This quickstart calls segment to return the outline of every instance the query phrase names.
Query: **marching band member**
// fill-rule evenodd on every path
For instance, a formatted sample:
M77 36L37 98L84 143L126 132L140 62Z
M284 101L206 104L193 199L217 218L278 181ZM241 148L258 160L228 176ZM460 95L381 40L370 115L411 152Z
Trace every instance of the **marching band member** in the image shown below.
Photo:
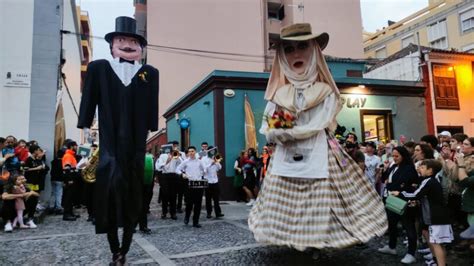
M176 173L177 168L183 161L178 151L174 150L173 152L169 153L163 168L162 173L160 177L160 185L162 188L161 192L162 214L161 219L166 219L167 212L169 211L171 219L177 220L176 213L176 201L178 182L180 182L180 177Z
M217 172L222 169L220 162L221 159L219 155L215 155L212 159L207 156L201 157L206 169L205 178L208 182L208 186L205 190L206 207L207 213L207 218L212 218L212 200L214 203L214 209L216 217L217 218L223 217L219 203L219 190L218 177Z
M176 168L176 173L180 175L184 178L190 181L203 181L203 176L205 172L205 167L201 160L196 158L196 148L193 146L189 146L187 152L188 159L187 159ZM204 190L200 187L198 188L191 186L187 186L185 200L186 206L184 223L187 225L189 222L191 211L193 211L193 227L200 228L201 226L199 222L203 194Z

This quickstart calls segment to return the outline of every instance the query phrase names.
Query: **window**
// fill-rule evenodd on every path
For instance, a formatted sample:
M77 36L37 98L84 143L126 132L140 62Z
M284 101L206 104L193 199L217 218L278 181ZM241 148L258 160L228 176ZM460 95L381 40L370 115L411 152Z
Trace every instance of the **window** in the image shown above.
M411 43L415 44L415 40L414 35L412 35L402 38L401 43L402 46L400 47L404 48L406 47Z
M362 137L362 141L370 141L387 142L393 139L393 131L392 114L390 110L371 110L361 109L360 113Z
M271 2L269 1L267 5L268 5L268 18L270 19L283 20L285 16L284 5L280 3L276 2Z
M383 59L387 57L387 53L386 48L384 45L383 47L377 48L375 52L375 57L379 59Z
M463 33L465 33L469 31L474 30L474 6L460 13L460 17L461 31Z
M474 43L467 45L462 47L461 50L463 52L474 53Z
M436 108L439 109L453 109L460 110L457 88L456 84L455 71L453 67L448 65L433 64L433 72L434 92Z
M447 49L448 47L447 36L447 32L446 19L439 21L428 26L427 30L428 34L428 43L429 41L431 47L441 49Z

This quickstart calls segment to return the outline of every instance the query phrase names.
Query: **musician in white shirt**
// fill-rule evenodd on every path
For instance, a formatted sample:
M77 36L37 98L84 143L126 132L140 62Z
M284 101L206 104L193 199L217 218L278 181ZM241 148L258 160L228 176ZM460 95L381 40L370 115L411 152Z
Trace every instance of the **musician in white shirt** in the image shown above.
M212 156L212 159L205 155L201 160L204 164L206 171L204 178L208 180L208 186L205 191L207 218L212 218L212 210L213 206L212 202L214 202L214 208L216 219L224 216L222 213L219 203L219 193L218 174L217 176L218 171L222 169L222 167L219 160L216 159L216 156Z
M205 173L205 169L204 165L201 160L196 158L196 149L194 146L190 146L187 151L188 159L184 160L177 168L176 173L183 176L183 178L187 179L190 181L203 181L203 176ZM192 210L193 212L193 227L200 228L199 220L202 204L202 200L204 189L202 188L197 188L192 186L188 186L186 190L186 195L185 200L186 206L184 223L188 225L190 217Z
M161 170L162 172L160 176L160 191L162 207L162 213L161 218L165 220L169 211L171 219L177 220L176 211L177 213L176 205L177 189L181 181L181 177L176 173L177 167L181 164L183 160L181 158L179 153L177 151L166 154L166 160L163 165L160 161Z

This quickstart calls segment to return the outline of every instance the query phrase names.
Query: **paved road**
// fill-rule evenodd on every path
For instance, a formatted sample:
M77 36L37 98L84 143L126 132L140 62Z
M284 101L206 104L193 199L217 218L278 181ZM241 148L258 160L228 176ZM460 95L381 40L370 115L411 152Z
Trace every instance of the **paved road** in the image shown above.
M246 219L250 208L241 203L231 202L223 202L222 206L225 214L225 219L206 219L204 212L201 216L202 228L198 229L183 224L183 214L178 215L179 220L175 221L168 219L162 221L159 217L160 208L154 202L152 206L152 212L149 217L152 234L148 235L136 234L128 256L128 262L132 264L148 265L194 265L198 264L213 265L400 265L399 261L403 254L403 245L398 246L399 256L394 256L378 254L375 250L385 241L381 239L374 239L366 245L354 247L342 250L326 250L318 261L313 260L310 253L300 252L284 247L275 247L263 246L255 242L251 233L248 228ZM95 235L93 226L86 222L85 210L81 210L82 217L74 222L65 222L61 220L61 216L47 216L42 224L36 229L17 230L12 233L0 232L0 265L15 264L83 264L103 265L108 263L111 257L105 235ZM466 252L457 252L450 250L448 261L450 265L474 265L474 255ZM414 265L424 265L420 262Z

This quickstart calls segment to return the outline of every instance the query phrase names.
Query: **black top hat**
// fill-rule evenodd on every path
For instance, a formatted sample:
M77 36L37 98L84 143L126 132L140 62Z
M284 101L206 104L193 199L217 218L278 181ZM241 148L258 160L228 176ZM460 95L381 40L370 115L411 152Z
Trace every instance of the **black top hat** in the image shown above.
M136 20L132 18L124 16L121 16L116 18L115 32L111 32L105 35L105 37L104 37L107 42L111 43L114 37L120 35L132 37L137 38L142 46L146 46L147 44L147 40L142 36L136 33Z

